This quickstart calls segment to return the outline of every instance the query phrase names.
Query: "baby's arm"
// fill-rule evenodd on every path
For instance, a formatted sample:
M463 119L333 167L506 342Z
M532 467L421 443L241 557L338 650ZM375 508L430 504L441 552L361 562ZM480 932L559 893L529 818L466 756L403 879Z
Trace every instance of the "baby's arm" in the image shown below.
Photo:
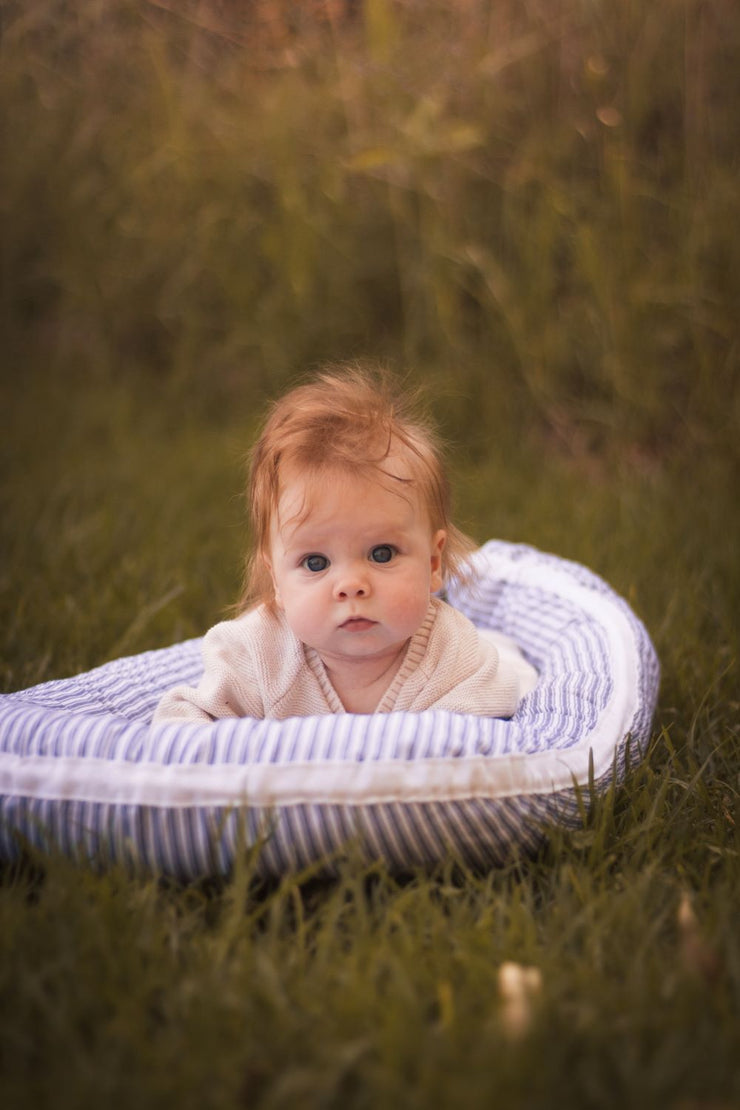
M161 699L154 714L154 723L165 720L208 721L231 717L250 717L263 718L265 714L263 702L259 691L253 653L250 649L249 625L245 618L219 623L207 633L203 642L204 672L197 686L179 685L166 692Z
M520 698L529 693L534 689L538 681L538 674L534 667L526 660L519 647L513 639L498 631L478 628L478 635L494 644L498 651L500 663L502 669L514 671L518 679Z

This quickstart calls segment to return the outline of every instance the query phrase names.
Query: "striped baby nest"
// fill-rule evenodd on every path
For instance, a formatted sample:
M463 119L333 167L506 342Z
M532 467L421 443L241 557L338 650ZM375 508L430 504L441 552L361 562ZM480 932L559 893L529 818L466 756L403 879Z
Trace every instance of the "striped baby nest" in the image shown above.
M253 851L257 872L277 876L318 863L326 869L350 850L364 860L383 859L394 870L437 863L452 856L475 868L489 867L538 849L552 824L578 825L580 797L590 781L602 792L646 751L659 685L659 663L645 628L626 603L604 581L583 566L522 546L492 540L478 551L476 587L450 589L449 600L482 628L495 628L514 638L539 673L539 682L509 721L435 711L362 716L349 714L284 720L225 719L209 724L166 722L153 726L150 719L162 693L177 682L196 683L201 671L200 639L117 660L72 678L50 682L0 698L0 858L14 858L23 844L62 852L92 863L120 862L185 879L229 873L238 852Z

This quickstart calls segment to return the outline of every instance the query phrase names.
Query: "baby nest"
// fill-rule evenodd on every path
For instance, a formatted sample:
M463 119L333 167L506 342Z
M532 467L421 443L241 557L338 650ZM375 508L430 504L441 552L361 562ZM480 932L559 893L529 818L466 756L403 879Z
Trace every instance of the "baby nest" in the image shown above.
M327 870L350 850L366 861L382 859L395 871L437 863L451 856L478 870L538 850L553 825L577 827L592 784L602 793L645 753L659 686L659 662L645 628L626 603L598 576L578 564L523 546L491 540L476 553L476 586L450 588L448 599L481 628L498 629L514 639L540 675L536 688L523 698L513 718L506 720L439 712L319 716L284 720L224 719L212 723L150 722L162 692L179 682L196 683L202 670L199 639L117 660L71 678L44 683L0 698L0 858L13 859L25 843L101 865L114 861L185 879L229 873L238 853L252 849L258 874L277 876L316 864Z

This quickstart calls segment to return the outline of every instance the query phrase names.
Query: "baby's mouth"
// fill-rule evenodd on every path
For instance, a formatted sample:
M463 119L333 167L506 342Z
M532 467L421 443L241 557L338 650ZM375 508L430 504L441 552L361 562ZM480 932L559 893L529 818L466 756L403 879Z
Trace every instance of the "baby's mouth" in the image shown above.
M363 617L350 617L340 625L342 629L353 632L358 632L367 630L374 626L377 622Z

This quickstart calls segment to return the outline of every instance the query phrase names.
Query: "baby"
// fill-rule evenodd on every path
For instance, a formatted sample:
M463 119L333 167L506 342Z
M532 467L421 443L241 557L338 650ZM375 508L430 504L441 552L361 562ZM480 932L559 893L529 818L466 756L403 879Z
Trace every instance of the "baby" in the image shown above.
M385 379L353 368L321 373L313 382L296 387L274 405L252 454L249 493L254 546L249 562L243 614L213 627L203 639L204 673L197 687L179 686L164 694L154 719L212 720L225 717L284 718L319 714L443 710L499 717L511 717L521 696L535 685L537 675L512 642L493 633L480 633L466 617L435 596L449 576L462 574L474 544L449 521L449 490L436 438L406 397L395 394Z

